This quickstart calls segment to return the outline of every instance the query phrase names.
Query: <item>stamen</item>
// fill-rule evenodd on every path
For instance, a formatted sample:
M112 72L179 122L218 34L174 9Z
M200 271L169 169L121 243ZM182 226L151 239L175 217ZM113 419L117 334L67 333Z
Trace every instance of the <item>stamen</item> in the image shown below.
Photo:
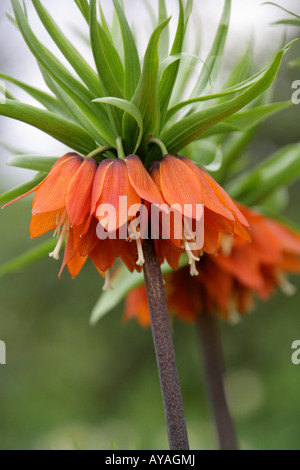
M281 289L283 293L289 296L294 296L297 291L297 287L292 284L289 281L287 277L287 276L282 273L278 273L277 276L278 282Z
M229 257L232 253L234 241L234 237L229 235L223 234L221 238L221 250L223 255Z
M103 291L106 291L113 290L113 287L111 283L111 268L108 268L105 273L105 283L103 287Z
M200 261L200 258L194 255L187 240L184 243L184 247L189 258L189 264L193 264L190 262L195 261Z
M139 266L143 266L145 263L144 254L143 256L143 251L142 246L141 239L140 237L136 239L138 254L138 259L136 263Z
M60 249L61 249L63 242L68 232L69 228L69 222L67 221L64 225L60 235L59 236L57 244L53 252L49 253L49 257L51 257L55 259L55 260L59 260Z
M191 264L190 262L190 274L193 278L194 277L199 275L199 273L196 267L196 263L195 260L192 260Z

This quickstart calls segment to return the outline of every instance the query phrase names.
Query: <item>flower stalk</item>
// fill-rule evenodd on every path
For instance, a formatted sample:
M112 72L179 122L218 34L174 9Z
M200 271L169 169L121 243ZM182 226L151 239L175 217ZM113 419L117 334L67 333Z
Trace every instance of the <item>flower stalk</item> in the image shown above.
M235 431L226 396L224 385L224 362L221 341L216 321L212 315L199 315L197 327L203 356L206 383L209 397L214 417L218 438L220 450L238 450L238 446Z
M181 392L171 331L162 276L159 261L156 256L154 249L152 240L145 240L143 244L144 258L145 256L144 275L151 321L151 325L158 368L163 400L170 447L171 450L188 450L189 446Z

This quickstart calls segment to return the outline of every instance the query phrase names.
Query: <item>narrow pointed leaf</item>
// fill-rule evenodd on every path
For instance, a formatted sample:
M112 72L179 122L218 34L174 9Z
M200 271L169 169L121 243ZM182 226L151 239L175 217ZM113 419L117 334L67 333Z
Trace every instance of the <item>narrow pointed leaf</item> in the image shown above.
M101 85L97 75L87 62L83 58L81 54L77 50L65 36L53 20L47 11L43 6L40 0L32 0L33 5L39 16L39 17L47 31L64 56L69 62L73 68L89 89L95 96L101 96L102 94Z
M63 113L63 108L59 104L57 100L52 96L44 92L25 83L14 78L4 74L0 74L0 79L10 82L22 89L39 102L46 108L51 111L58 113Z
M47 172L43 172L38 174L31 180L10 190L5 192L0 195L0 204L3 205L13 200L26 193L32 189L36 186L47 176Z
M180 62L178 62L173 64L165 70L160 80L159 87L159 98L161 117L161 128L164 125L167 108L169 104L177 78L178 72L180 66ZM183 7L182 0L179 0L179 17L176 35L174 41L171 51L170 55L171 57L181 53L183 44L184 36L184 12Z
M139 134L136 145L130 153L135 153L139 147L142 139L143 133L143 118L141 113L137 107L132 103L128 101L112 97L106 97L104 98L100 98L93 101L97 102L107 104L114 106L124 111L133 117L137 123L139 128Z
M113 44L100 24L97 19L97 4L96 0L90 0L90 23L91 43L94 57L99 76L102 86L104 94L108 96L114 96L120 98L124 98L124 69L120 58Z
M195 88L192 93L191 97L198 96L204 92L207 88L209 84L209 80L212 79L213 83L215 82L218 76L222 61L223 57L223 53L227 36L229 26L231 11L231 0L225 0L223 11L218 29L211 49L205 61L207 67L203 67L198 80Z
M27 169L36 171L45 172L49 172L58 159L58 157L41 156L33 155L15 155L8 158L7 165L9 166Z
M248 205L261 203L264 199L268 197L276 190L292 183L300 177L300 144L291 144L281 149L266 160L256 168L239 177L228 185L231 196Z
M77 5L87 23L89 24L89 5L87 0L75 0L75 2Z
M6 275L19 271L47 256L51 252L52 252L57 242L56 240L52 239L37 246L32 249L27 251L21 255L10 261L0 266L0 277Z
M277 53L273 61L259 80L248 89L238 96L226 102L198 112L186 117L163 132L160 137L167 146L170 152L175 154L191 142L199 138L205 132L220 122L228 118L254 100L270 87L276 76L282 60L282 57L295 41L293 41Z
M168 56L169 52L169 42L170 40L169 27L166 27L161 36L161 40L159 46L159 55L161 60ZM158 24L160 24L164 22L168 17L167 11L166 0L158 0L159 6Z
M137 89L132 101L140 110L142 114L144 123L144 136L142 144L142 147L146 148L146 143L150 135L153 135L158 126L159 115L158 112L158 69L159 65L158 46L160 37L162 32L169 22L169 19L156 28L151 37L145 54L143 69L140 81ZM136 140L136 123L132 124L132 119L131 116L129 122L124 121L124 136L134 136L134 143ZM129 141L125 139L126 147L131 146Z
M135 40L126 18L124 11L120 5L118 0L113 0L114 5L119 21L121 29L123 40L124 47L125 69L125 97L127 100L131 100L134 94L140 79L141 74L141 70L138 52Z
M8 99L5 104L0 104L0 115L12 118L23 122L33 126L48 134L69 147L81 153L85 154L90 152L97 147L97 146L93 138L83 129L75 123L53 113L22 103L16 102Z
M33 32L22 9L18 0L12 0L12 4L18 25L24 39L33 55L34 55L38 62L63 89L73 100L84 115L90 126L94 128L94 131L103 136L102 143L112 143L115 138L110 129L106 126L101 109L93 108L91 102L94 97L89 90L76 79L70 73L56 58L46 47L42 45Z

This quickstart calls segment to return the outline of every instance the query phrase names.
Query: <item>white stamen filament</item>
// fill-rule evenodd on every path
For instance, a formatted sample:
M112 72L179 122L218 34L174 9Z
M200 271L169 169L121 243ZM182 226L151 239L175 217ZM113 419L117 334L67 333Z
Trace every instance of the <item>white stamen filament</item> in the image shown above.
M49 257L51 257L55 259L55 260L59 260L60 249L61 249L65 236L67 232L67 225L69 224L65 224L62 231L60 235L56 246L54 251L50 253L49 252Z
M229 235L223 234L221 238L221 250L223 255L229 257L232 253L234 241L234 237Z
M136 242L137 244L138 255L138 259L136 263L139 266L143 266L145 263L145 261L142 247L141 238L137 238Z
M292 284L289 281L287 277L287 276L282 273L278 273L277 275L279 286L284 294L288 295L289 296L294 296L297 291L297 287Z
M113 290L113 287L111 283L111 270L110 268L106 270L105 275L105 283L103 287L103 291L106 291Z
M190 274L193 278L194 277L199 275L199 273L196 267L196 263L193 259L192 262L190 264Z
M190 274L192 277L200 275L196 267L196 262L201 260L200 259L200 258L194 255L187 240L185 240L184 243L184 247L188 256L189 260L190 270Z
M53 238L57 237L58 241L54 251L50 253L49 252L49 257L51 257L55 259L55 260L59 260L60 249L61 249L64 239L67 241L69 235L69 231L70 225L68 220L66 211L62 211L64 212L60 215L59 211L56 216L56 222L57 226L54 233Z

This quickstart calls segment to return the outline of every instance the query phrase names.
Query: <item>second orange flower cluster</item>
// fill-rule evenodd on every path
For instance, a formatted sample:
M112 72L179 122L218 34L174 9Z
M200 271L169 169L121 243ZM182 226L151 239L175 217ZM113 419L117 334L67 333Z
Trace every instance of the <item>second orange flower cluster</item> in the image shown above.
M284 225L245 207L238 205L250 224L252 243L248 243L238 238L223 238L220 251L217 256L206 254L197 265L198 275L192 279L188 275L188 269L184 268L165 276L167 301L170 312L184 321L191 322L197 321L199 315L206 314L217 315L224 319L236 320L239 314L247 314L252 308L255 294L263 300L267 300L278 286L287 294L294 294L294 286L289 283L286 277L287 273L293 274L300 273L300 235ZM142 326L150 326L150 320L145 287L141 286L130 293L126 299L125 318L136 318Z
M147 207L153 205L176 206L182 216L182 236L178 240L171 234L169 239L158 238L154 242L157 255L162 263L166 258L173 269L177 269L180 257L184 252L188 253L191 274L196 277L199 273L196 265L203 251L211 254L218 253L223 236L230 237L234 235L248 243L251 239L248 231L249 225L245 216L227 194L210 175L186 158L167 155L160 162L153 164L148 173L138 156L130 155L123 159L106 159L99 164L93 159L85 159L75 153L69 153L57 161L46 178L37 186L18 199L34 192L30 230L31 237L35 238L53 230L58 240L55 250L49 255L57 260L64 241L65 249L61 272L67 266L72 277L76 277L89 257L101 274L106 277L105 290L110 288L109 274L116 258L120 257L130 271L141 270L144 263L142 244L144 234L142 233L135 239L121 239L119 233L123 226L127 226L136 216L120 210L119 203L120 197L126 197L129 207L143 204ZM193 238L186 235L183 218L184 208L188 204L192 205L191 219L196 218L195 205L204 204L204 243L203 250L191 250ZM116 213L116 218L112 227L101 209L106 205L114 206ZM98 223L105 230L114 232L116 236L100 240L97 235Z

